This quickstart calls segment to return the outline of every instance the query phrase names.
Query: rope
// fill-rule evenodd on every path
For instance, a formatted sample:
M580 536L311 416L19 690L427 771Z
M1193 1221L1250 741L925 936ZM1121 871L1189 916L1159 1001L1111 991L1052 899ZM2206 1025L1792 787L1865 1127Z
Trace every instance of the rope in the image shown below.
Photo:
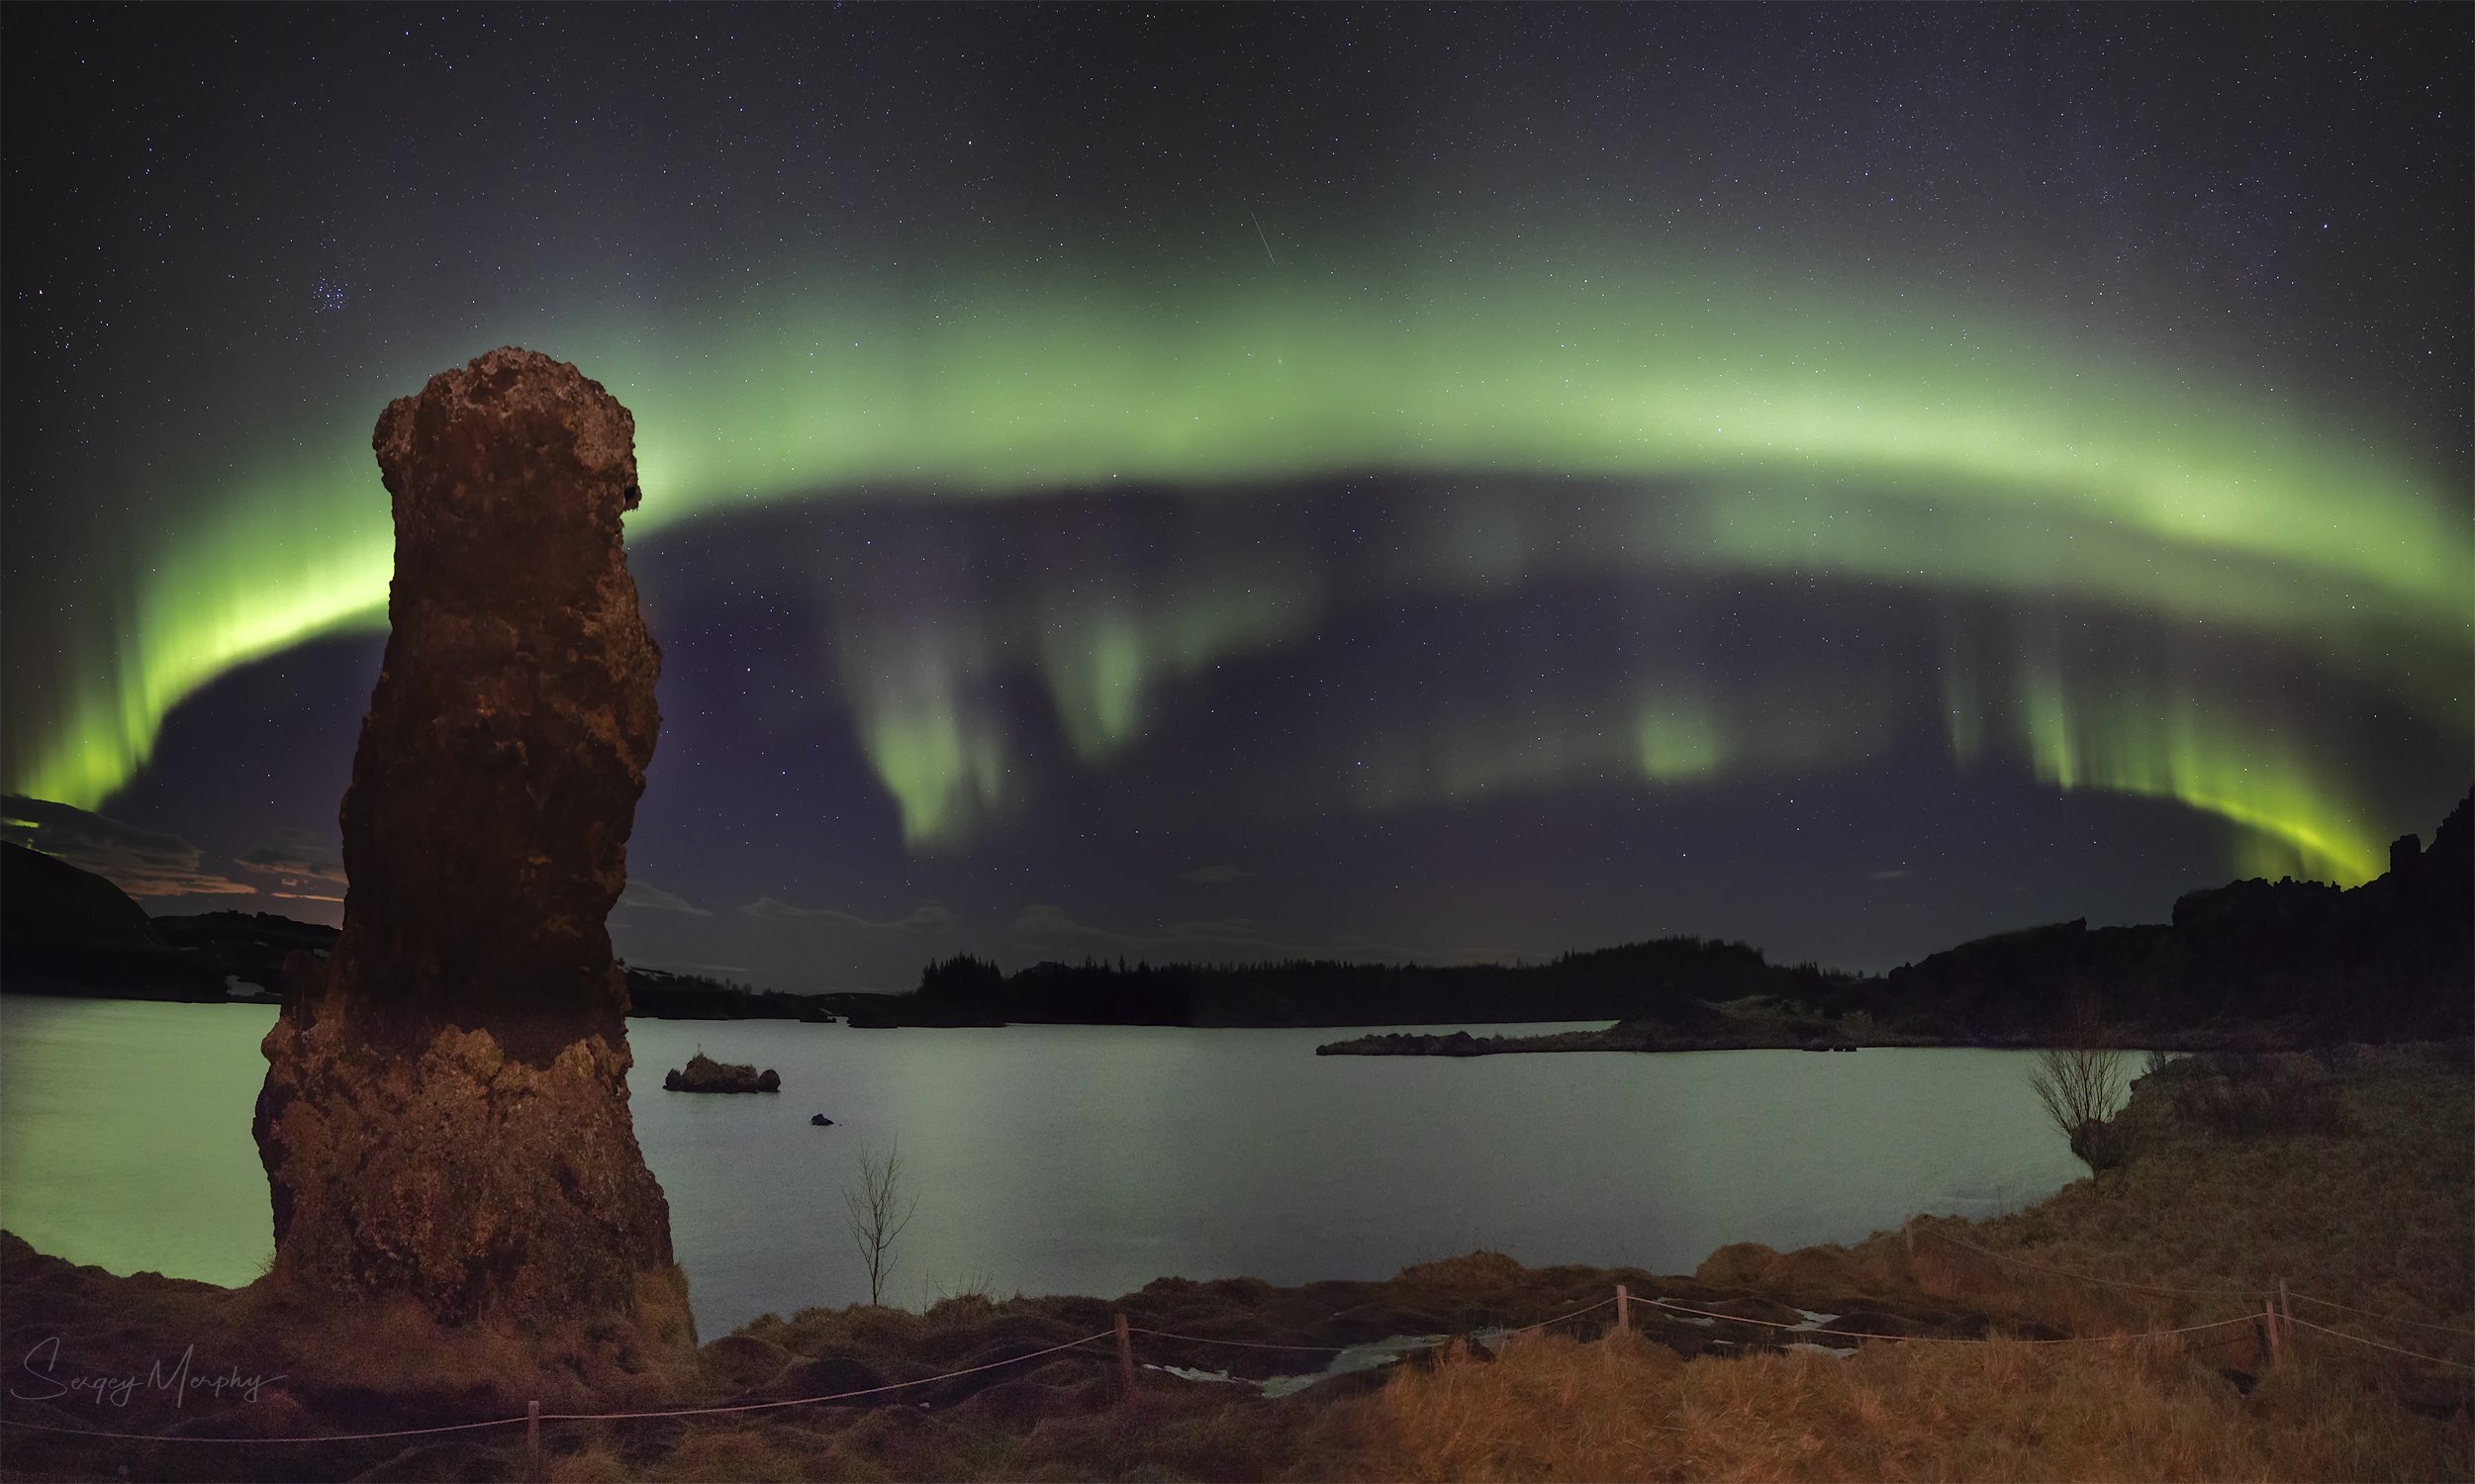
M613 1422L741 1414L847 1400L904 1390L1013 1365L1114 1337L1111 1330L1008 1358L919 1379L804 1398L696 1408L615 1413L543 1413L540 1422ZM168 1436L68 1428L0 1418L0 1425L20 1430L115 1440L250 1445L380 1440L503 1428L535 1420L526 1415L448 1425L356 1434L307 1435L256 1438ZM1649 1295L1637 1295L1643 1303L1669 1311L1717 1321L1809 1335L1901 1343L1982 1344L1988 1341L1959 1337L1880 1335L1751 1318L1689 1307ZM2013 1344L2049 1345L2158 1339L2255 1323L2259 1316L2243 1317L2159 1331L2042 1340L2013 1340ZM1209 1339L1130 1326L1129 1332L1183 1343L1270 1350L1338 1353L1358 1346L1302 1345ZM2475 1365L2407 1349L2289 1316L2293 1325L2432 1364L2475 1372ZM2122 1287L2182 1294L2253 1294L2257 1290L2186 1290L2122 1282L2047 1267L2050 1271ZM1506 1336L1530 1333L1584 1316L1618 1302L1612 1297L1567 1314L1501 1333ZM2033 1267L2045 1267L1942 1236L1944 1240L1994 1258ZM2392 1318L2301 1294L2289 1296L2380 1319ZM2397 1321L2455 1334L2471 1333L2413 1320Z
M1805 1325L1736 1316L1691 1308L1654 1297L1644 1296L1640 1301L1675 1312L1732 1323L1805 1334L1817 1334L1875 1340L1924 1341L1934 1343L1970 1344L1983 1342L1955 1337L1915 1337L1880 1335L1809 1327ZM2038 1344L2061 1343L2052 1341L2029 1341L2021 1343Z
M1310 1351L1336 1353L1355 1347L1311 1345L1280 1345L1230 1340L1222 1340L1181 1335L1141 1327L1129 1326L1129 1333L1192 1344L1259 1349L1290 1351Z
M2475 1338L2475 1331L2380 1313L2338 1303L2298 1292L2288 1294L2290 1299L2298 1299L2327 1307L2392 1323L2408 1325L2463 1337Z
M587 1422L678 1418L753 1412L843 1400L906 1389L1011 1365L1114 1337L1112 1330L1009 1358L924 1378L831 1394L778 1401L659 1411L609 1413L542 1413L541 1422ZM198 1437L115 1433L57 1427L0 1419L8 1427L82 1437L157 1442L198 1442L255 1444L355 1441L476 1430L527 1423L529 1415L474 1423L377 1433L255 1438Z
M897 1391L1011 1365L1114 1337L1114 1329L1017 1356L929 1377L838 1393L791 1400L648 1412L601 1414L542 1414L542 1421L605 1421L671 1418L744 1413L842 1400Z
M1529 1333L1571 1320L1615 1304L1617 1299L1611 1297L1597 1303L1562 1316L1517 1329L1503 1332L1506 1336Z
M191 1442L248 1444L344 1441L382 1439L488 1429L525 1423L526 1415L479 1422L365 1434L298 1436L264 1438L187 1437L112 1432L53 1426L0 1418L0 1425L15 1429L106 1439L184 1443Z
M2443 1357L2422 1353L2288 1316L2292 1324L2327 1335L2430 1363L2475 1372L2475 1365Z
M2114 1287L2180 1296L2265 1298L2276 1291L2264 1288L2240 1289L2197 1289L2139 1283L2109 1278L2038 1262L1985 1249L1928 1228L1916 1228L1931 1237L1999 1261ZM2475 1331L2362 1309L2292 1290L2285 1296L2373 1319L2475 1339Z
M1359 1345L1285 1345L1187 1336L1140 1327L1129 1326L1129 1333L1193 1344L1272 1350L1337 1353L1363 1347ZM1504 1337L1527 1333L1565 1322L1612 1305L1617 1301L1612 1297L1578 1310L1528 1326L1495 1332Z
M1646 1295L1641 1301L1673 1311L1738 1324L1805 1334L1903 1343L1984 1344L1992 1342L1976 1338L1886 1335L1820 1328L1736 1316L1690 1308ZM2257 1316L2249 1316L2169 1330L2089 1336L2080 1336L2049 1340L2018 1339L2003 1343L2031 1345L2054 1345L2161 1338L2253 1323Z
M2183 1288L2120 1280L2044 1263L1992 1251L1927 1228L1915 1228L1933 1238L1985 1256L1996 1261L2114 1287L2169 1295L2203 1297L2266 1297L2274 1290L2232 1288Z

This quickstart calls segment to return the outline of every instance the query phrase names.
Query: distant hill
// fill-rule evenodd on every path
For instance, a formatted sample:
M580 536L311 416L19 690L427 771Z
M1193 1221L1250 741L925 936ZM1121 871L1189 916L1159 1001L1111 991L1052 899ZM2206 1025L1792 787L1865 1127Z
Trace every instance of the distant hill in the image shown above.
M2086 1004L2114 1024L2169 1029L2278 1023L2300 1041L2382 1040L2464 1035L2475 1030L2475 790L2438 825L2428 850L2412 834L2392 844L2388 873L2349 891L2320 882L2245 881L2186 894L2175 903L2171 923L2093 929L2083 919L1974 940L1850 987L1826 1008L1865 1010L1886 1021L1924 1034L1998 1036L2049 1028Z
M633 1014L683 1019L823 1019L839 1013L859 1027L1075 1023L1208 1026L1348 1026L1583 1020L1652 1021L1682 1034L1716 1034L1713 1005L1761 1001L1767 1014L1836 1022L1861 1012L1878 1029L1909 1040L2007 1043L2045 1036L2086 1010L2133 1036L2238 1031L2286 1044L2463 1036L2475 1032L2475 789L2439 824L2428 850L2412 834L2393 844L2389 872L2349 891L2319 882L2244 881L2184 895L2168 923L2092 929L2082 919L1978 938L1875 977L1769 962L1751 945L1681 937L1574 953L1542 965L1434 967L1304 961L1253 965L1041 964L1012 973L969 956L931 963L910 994L788 994L695 975L628 968ZM274 987L287 952L331 948L337 930L262 913L219 912L151 920L113 883L33 850L0 843L0 986L12 991L209 1001L229 999L228 979Z
M324 924L305 923L275 914L224 910L201 914L164 916L153 919L154 927L169 944L217 967L222 973L271 991L280 990L283 960L294 949L323 954L333 949L340 930Z
M1810 966L1774 966L1746 944L1678 937L1573 954L1538 966L1404 966L1315 961L1220 966L1045 963L1006 975L997 966L966 956L929 965L912 995L880 997L851 1007L852 1024L1095 1023L1205 1026L1364 1026L1420 1023L1614 1019L1657 1012L1690 1019L1700 1001L1758 995L1815 998L1835 993L1854 978Z
M2246 881L2184 895L2168 924L2090 929L2084 919L1979 938L1876 977L1771 964L1748 945L1680 937L1570 955L1545 965L1437 968L1332 963L1234 966L1045 964L1011 974L968 956L929 965L913 994L850 1000L853 1024L927 1025L1005 1021L1238 1026L1345 1026L1578 1020L1646 1021L1681 1036L1736 1034L1742 1027L1713 1020L1713 1005L1761 998L1767 1016L1836 1022L1859 1011L1883 1032L1920 1042L2002 1043L2044 1038L2086 1011L2132 1035L2240 1031L2280 1044L2464 1036L2475 1030L2475 789L2440 824L2427 851L2413 834L2395 842L2387 874L2350 891L2318 882Z
M218 1002L228 998L223 973L175 948L132 898L109 881L24 846L0 841L0 984L15 992L102 995L123 998Z
M657 1018L707 1020L764 1019L831 1019L824 1002L829 997L760 989L747 984L701 975L624 966L632 1015Z

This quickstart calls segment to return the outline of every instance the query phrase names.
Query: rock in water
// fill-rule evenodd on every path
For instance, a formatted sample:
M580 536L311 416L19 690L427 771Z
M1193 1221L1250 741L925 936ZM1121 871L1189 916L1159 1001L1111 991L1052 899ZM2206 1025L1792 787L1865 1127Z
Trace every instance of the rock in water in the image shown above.
M720 1064L706 1056L700 1051L689 1062L684 1069L675 1068L666 1073L664 1090L700 1093L757 1093L778 1092L782 1083L778 1071L768 1068L761 1072L751 1064Z
M630 413L571 365L508 347L441 374L383 412L373 441L398 532L389 638L340 814L349 887L340 939L325 963L299 953L286 962L284 1011L262 1047L270 1065L253 1127L272 1190L277 1281L373 1298L411 1297L442 1324L494 1319L522 1325L635 1313L658 1328L686 1325L665 1198L634 1139L627 1095L626 992L605 922L625 881L625 845L656 738L658 652L642 621L621 546L621 513L638 504Z

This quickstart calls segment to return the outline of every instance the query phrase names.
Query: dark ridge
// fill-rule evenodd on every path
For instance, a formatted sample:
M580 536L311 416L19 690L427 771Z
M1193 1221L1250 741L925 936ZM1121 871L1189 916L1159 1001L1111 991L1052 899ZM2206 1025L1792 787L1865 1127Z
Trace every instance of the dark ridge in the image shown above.
M1011 974L970 955L930 963L909 994L789 993L689 974L627 968L631 1014L672 1019L847 1019L856 1027L995 1026L1011 1022L1301 1027L1582 1020L1639 1022L1645 1045L1802 1045L1842 1036L1845 1017L1861 1011L1884 1037L1919 1044L2022 1044L2047 1035L2083 1008L2153 1044L2250 1038L2268 1046L2457 1037L2475 1033L2475 790L2469 790L2425 845L2411 834L2393 844L2389 872L2349 891L2320 882L2244 881L2184 895L2167 923L2090 929L2084 919L2014 930L1970 941L1877 976L1772 963L1745 944L1675 938L1569 954L1544 965L1435 967L1305 961L1251 965L1039 964ZM285 951L332 946L335 930L261 913L217 912L152 922L110 882L21 847L8 846L5 981L10 991L225 1000L225 975L269 985ZM1711 1007L1756 996L1771 1002L1763 1026L1729 1021ZM58 924L87 924L87 936L64 934Z
M0 842L0 983L13 992L183 1001L220 1001L227 998L224 974L216 965L179 952L126 893L109 881L38 851L9 842Z

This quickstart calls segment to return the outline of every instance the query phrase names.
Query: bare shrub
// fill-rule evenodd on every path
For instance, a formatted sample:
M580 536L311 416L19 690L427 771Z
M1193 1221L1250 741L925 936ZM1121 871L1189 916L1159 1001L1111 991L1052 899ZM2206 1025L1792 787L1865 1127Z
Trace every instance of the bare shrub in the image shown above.
M2058 1130L2064 1134L2073 1153L2097 1173L2120 1164L2128 1154L2127 1140L2113 1121L2128 1101L2129 1064L2125 1054L2109 1044L2112 1039L2092 1014L2076 1016L2065 1046L2042 1050L2030 1084Z
M904 1190L898 1146L890 1144L882 1156L863 1150L860 1159L860 1183L843 1187L849 1233L862 1258L869 1285L871 1307L882 1305L885 1282L898 1261L895 1245L915 1212L916 1198Z

